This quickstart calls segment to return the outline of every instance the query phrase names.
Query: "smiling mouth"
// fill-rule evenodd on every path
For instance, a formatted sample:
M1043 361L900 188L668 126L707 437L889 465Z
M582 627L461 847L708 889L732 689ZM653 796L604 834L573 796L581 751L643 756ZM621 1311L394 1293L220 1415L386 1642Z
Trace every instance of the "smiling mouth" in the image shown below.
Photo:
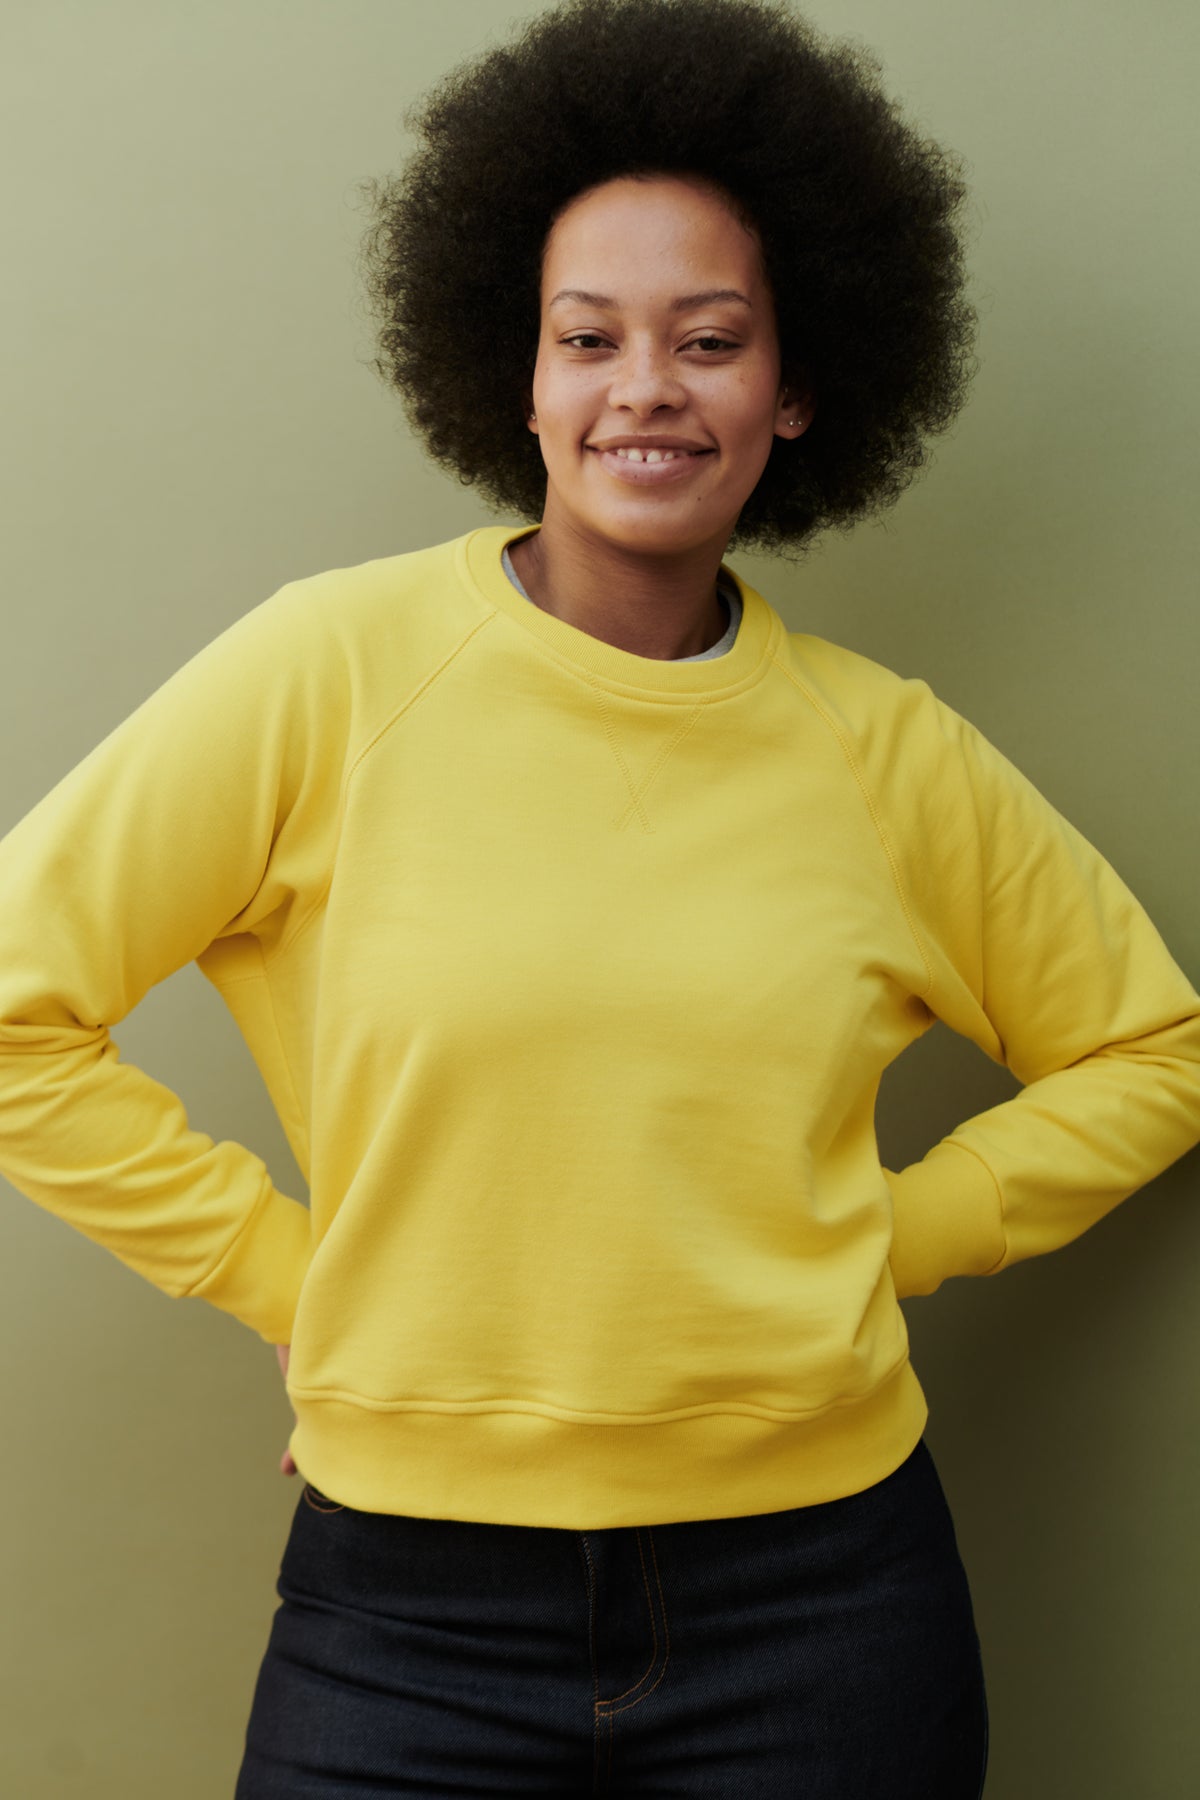
M611 477L623 483L642 486L672 483L685 479L695 472L698 464L714 452L710 450L694 451L681 450L645 451L626 449L601 450L592 446L587 446Z

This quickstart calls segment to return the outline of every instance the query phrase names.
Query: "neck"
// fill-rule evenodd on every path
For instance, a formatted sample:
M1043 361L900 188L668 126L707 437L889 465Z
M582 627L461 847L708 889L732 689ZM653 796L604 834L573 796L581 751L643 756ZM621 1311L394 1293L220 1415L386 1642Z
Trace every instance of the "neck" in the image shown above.
M646 658L669 660L701 653L719 641L728 627L728 613L717 595L716 580L727 538L670 555L653 556L612 544L585 542L569 529L549 528L545 517L540 530L508 547L513 566L531 599L543 610L613 646Z

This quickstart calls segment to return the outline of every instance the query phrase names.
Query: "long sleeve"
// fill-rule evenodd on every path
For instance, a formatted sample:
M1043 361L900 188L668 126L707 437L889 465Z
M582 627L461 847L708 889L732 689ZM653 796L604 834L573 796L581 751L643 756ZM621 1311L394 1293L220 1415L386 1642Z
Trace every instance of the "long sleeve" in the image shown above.
M931 1013L1008 1067L1023 1085L1020 1094L962 1123L915 1165L886 1173L894 1204L893 1275L899 1295L932 1292L947 1275L993 1273L1069 1242L1200 1141L1200 999L1138 901L1104 858L979 731L934 697L924 682L908 682L903 740L913 754L897 758L884 818L930 975L924 1001Z
M308 1208L276 1190L261 1159L237 1142L217 1142L190 1127L179 1096L122 1060L109 1032L157 982L201 954L216 938L240 936L254 954L284 927L300 900L287 855L336 790L340 767L329 768L331 748L319 742L321 703L304 607L284 589L216 639L137 709L0 841L0 1170L23 1193L98 1242L169 1295L196 1295L240 1318L268 1341L289 1341L296 1300L310 1254Z

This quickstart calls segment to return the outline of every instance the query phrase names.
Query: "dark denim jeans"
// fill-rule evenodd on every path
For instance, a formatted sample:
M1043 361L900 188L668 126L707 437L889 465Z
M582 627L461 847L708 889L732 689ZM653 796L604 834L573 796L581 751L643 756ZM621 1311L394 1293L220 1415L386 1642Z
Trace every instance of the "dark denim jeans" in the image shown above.
M713 1800L980 1800L987 1757L986 1694L969 1590L937 1471L923 1440L897 1472L866 1491L825 1504L732 1518L580 1531L368 1513L340 1505L306 1484L296 1508L276 1587L280 1597L251 1708L235 1800L373 1800L392 1795L481 1797L498 1795Z

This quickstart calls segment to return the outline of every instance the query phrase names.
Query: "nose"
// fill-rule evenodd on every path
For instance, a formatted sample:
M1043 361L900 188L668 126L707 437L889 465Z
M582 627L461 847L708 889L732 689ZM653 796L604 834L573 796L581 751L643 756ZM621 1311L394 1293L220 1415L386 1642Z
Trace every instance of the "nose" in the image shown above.
M678 409L686 404L687 392L672 361L671 350L645 340L629 343L613 366L608 397L613 408L626 409L641 417L648 417L662 405Z

